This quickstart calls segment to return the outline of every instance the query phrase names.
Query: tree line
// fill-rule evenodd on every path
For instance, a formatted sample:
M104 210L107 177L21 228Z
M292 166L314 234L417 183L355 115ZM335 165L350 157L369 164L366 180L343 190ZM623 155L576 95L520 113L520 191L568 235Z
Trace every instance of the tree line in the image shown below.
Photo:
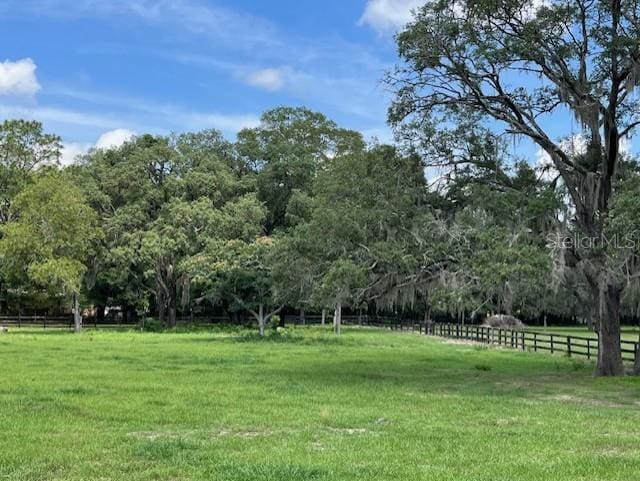
M240 132L235 143L213 130L169 136L142 135L117 148L93 150L68 167L59 167L60 139L44 132L38 122L6 121L0 127L2 158L2 297L4 310L69 308L78 298L84 306L95 306L99 317L106 307L119 307L130 322L152 315L171 328L180 314L195 312L254 316L262 333L270 318L285 308L319 312L330 310L338 325L342 310L372 313L405 311L413 316L459 320L480 319L489 313L504 313L531 320L547 317L592 322L588 292L578 268L558 274L552 237L566 228L571 208L564 191L525 162L495 157L497 151L488 133L468 149L485 150L485 164L461 165L434 186L424 158L395 146L365 142L360 133L339 127L323 115L304 108L281 107L264 113L260 126ZM636 176L629 176L630 205L624 205L613 229L624 215L633 215ZM631 291L622 304L625 313L632 318L639 307ZM635 163L628 161L629 171L637 171Z

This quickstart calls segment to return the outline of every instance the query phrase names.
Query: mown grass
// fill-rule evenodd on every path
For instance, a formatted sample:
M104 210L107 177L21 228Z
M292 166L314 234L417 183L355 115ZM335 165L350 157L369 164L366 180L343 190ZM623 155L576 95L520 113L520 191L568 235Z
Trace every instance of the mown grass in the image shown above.
M561 357L456 344L422 336L366 329L349 329L338 339L318 328L297 329L292 338L262 341L241 333L215 332L148 334L129 332L87 332L77 336L64 332L14 332L0 336L0 480L219 480L223 481L404 480L563 480L634 480L640 471L640 379L595 379L591 364Z

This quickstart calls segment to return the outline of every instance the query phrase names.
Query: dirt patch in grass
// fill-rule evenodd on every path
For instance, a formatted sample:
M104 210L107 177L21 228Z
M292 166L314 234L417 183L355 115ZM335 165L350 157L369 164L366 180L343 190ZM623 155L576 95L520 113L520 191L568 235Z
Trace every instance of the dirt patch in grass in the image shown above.
M607 400L589 398L580 396L565 394L556 394L558 395L547 396L542 399L547 400L565 402L593 406L604 407L623 408L627 408L628 405Z
M469 340L455 339L441 339L441 342L445 344L464 345L470 346L474 346L479 345L477 342Z
M180 439L218 437L227 437L254 438L264 436L271 436L285 434L291 434L297 432L294 430L252 429L248 430L236 430L221 428L220 429L202 430L159 431L149 431L133 432L127 433L128 436L152 441L162 439Z

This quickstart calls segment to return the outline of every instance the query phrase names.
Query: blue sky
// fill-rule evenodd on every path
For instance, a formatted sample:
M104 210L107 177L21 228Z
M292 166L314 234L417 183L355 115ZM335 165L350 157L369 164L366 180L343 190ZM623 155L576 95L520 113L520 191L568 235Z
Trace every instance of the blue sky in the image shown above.
M47 129L61 135L66 145L65 160L92 146L116 145L132 133L165 133L216 127L231 139L240 128L255 125L262 111L280 105L304 105L324 113L342 125L388 141L390 134L385 122L389 97L380 81L385 71L397 61L392 34L409 19L410 11L420 0L336 0L314 1L273 0L4 0L0 6L0 40L3 47L0 68L0 117L31 117L42 121Z
M1 0L0 5L0 118L33 118L43 122L47 130L61 135L65 144L64 163L92 147L116 146L134 134L149 133L164 134L216 127L231 140L241 128L257 125L261 112L279 105L303 105L322 112L346 128L358 129L367 137L389 142L392 137L386 123L386 110L391 99L380 79L397 61L393 36L411 17L411 9L421 5L422 0L93 0ZM518 141L509 148L516 154L537 163L544 160L531 142ZM565 117L551 119L558 138L573 132Z

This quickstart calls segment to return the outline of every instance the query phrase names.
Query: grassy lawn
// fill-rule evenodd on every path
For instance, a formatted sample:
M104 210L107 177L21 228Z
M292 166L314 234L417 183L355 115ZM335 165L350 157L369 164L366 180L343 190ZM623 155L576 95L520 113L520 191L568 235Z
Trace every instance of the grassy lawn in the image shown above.
M563 357L470 346L404 333L349 329L338 339L318 328L298 329L289 340L261 341L240 332L145 334L130 332L86 332L78 336L64 332L12 332L0 337L0 480L210 480L233 481L392 480L544 480L638 480L640 464L640 378L594 379L591 364Z

